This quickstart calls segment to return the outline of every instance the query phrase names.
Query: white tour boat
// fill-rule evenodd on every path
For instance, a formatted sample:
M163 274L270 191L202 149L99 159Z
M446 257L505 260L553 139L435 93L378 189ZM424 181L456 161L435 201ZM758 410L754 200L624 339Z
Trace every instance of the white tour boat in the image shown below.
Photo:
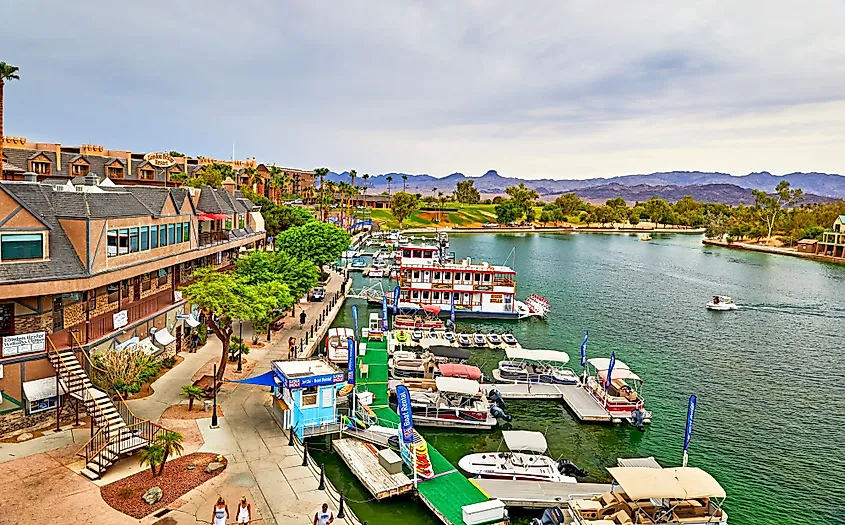
M579 380L575 373L563 366L569 361L569 357L565 352L550 350L531 350L514 347L506 347L505 351L508 359L499 362L498 368L493 370L493 377L497 382L514 383L534 383L567 384L573 385L578 384Z
M739 307L732 301L731 297L725 296L713 296L712 300L708 303L707 303L706 307L711 310L722 311L735 310Z
M338 365L347 366L348 362L348 338L354 338L354 330L350 328L330 328L327 334L325 342L326 353L330 361Z
M502 431L503 441L508 450L473 454L462 457L457 465L466 472L481 478L522 481L577 483L577 479L565 472L572 472L572 464L567 461L556 461L545 455L548 448L546 440L542 433L531 431Z
M644 410L644 399L642 395L643 380L636 374L629 369L628 365L619 360L615 361L609 386L605 388L610 359L606 358L592 358L587 361L588 370L592 369L594 373L588 373L583 386L587 391L610 415L615 422L627 421L637 427L651 423L651 412Z
M575 525L589 525L610 523L689 525L727 525L728 517L722 506L726 496L725 490L710 474L696 467L659 468L641 467L612 467L607 469L614 481L611 491L593 498L570 497L565 510L568 518L566 522Z

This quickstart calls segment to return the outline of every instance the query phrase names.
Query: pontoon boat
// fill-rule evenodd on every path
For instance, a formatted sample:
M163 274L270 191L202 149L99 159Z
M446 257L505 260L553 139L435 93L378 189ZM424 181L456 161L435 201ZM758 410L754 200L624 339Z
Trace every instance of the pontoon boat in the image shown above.
M708 303L707 303L706 307L711 310L722 311L734 310L738 309L738 307L729 296L713 296L712 300Z
M430 426L477 429L491 429L498 423L497 419L491 412L496 406L492 406L480 393L480 384L474 380L449 377L437 377L435 380L436 390L428 391L410 390L412 413L415 426Z
M610 362L609 358L592 358L587 361L588 369L594 370L593 374L588 376L583 386L587 391L610 415L616 422L627 421L638 427L651 422L651 412L644 410L644 399L642 395L643 380L636 374L629 369L628 365L618 360L615 362L609 387L605 388L607 373Z
M493 376L496 381L512 383L540 383L563 384L578 384L579 378L570 370L563 367L569 360L569 356L565 352L550 350L531 350L512 347L506 347L507 360L500 361L497 369L493 370Z
M348 362L348 338L354 338L354 330L350 328L329 328L325 342L326 351L329 360L338 365L346 366Z

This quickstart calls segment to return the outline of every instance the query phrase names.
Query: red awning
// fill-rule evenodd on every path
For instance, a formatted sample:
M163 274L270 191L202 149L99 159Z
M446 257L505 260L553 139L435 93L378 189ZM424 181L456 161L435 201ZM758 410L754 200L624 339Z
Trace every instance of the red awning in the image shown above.
M201 221L227 220L231 217L225 214L215 213L202 213L199 217L200 222Z
M423 309L425 312L430 313L434 315L439 315L440 311L441 311L441 307L437 305L423 305Z
M227 220L231 218L230 216L225 214L216 213L214 214L210 214L213 215L215 219L220 220Z
M443 363L438 365L438 369L444 377L452 377L476 380L481 379L482 375L480 369L474 366L461 364L449 363Z
M202 213L199 217L198 219L199 221L208 222L215 220L213 214Z

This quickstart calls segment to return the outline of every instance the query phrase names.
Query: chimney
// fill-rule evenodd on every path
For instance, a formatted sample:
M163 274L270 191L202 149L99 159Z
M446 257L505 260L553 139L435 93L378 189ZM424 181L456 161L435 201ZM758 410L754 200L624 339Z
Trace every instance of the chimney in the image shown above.
M234 195L236 184L234 180L230 177L227 177L222 183L223 188L231 195Z
M83 185L88 186L97 186L99 182L99 179L97 175L93 173L89 173L89 174L85 176L83 181Z
M37 174L33 172L25 172L23 176L24 177L24 181L28 183L37 183Z

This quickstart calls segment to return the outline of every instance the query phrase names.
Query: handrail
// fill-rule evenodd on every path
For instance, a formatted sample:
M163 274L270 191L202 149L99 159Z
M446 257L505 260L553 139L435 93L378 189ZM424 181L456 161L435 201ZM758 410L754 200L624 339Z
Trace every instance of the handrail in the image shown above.
M98 417L92 415L93 420L100 419L105 421L105 412L95 396L93 394L87 386L84 381L85 378L79 376L76 371L71 371L50 338L46 338L49 342L56 356L56 358L64 369L64 374L69 378L72 374L78 381L84 390L80 390L83 394L83 402L93 401L100 413L99 419ZM68 380L68 395L71 395L71 388ZM61 376L62 372L63 371L57 370L57 373Z

